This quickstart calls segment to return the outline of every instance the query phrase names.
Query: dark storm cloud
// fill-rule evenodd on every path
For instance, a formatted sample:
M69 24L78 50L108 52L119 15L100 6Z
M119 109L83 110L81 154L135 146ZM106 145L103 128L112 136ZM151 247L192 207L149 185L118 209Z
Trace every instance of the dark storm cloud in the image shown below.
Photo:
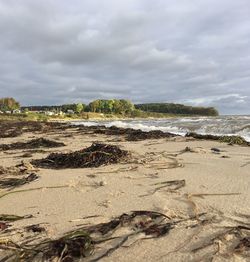
M186 1L160 0L156 1L146 0L107 1L95 0L75 1L49 0L12 0L6 1L0 0L0 50L1 54L0 75L0 88L1 96L14 96L23 104L54 104L81 101L85 102L97 98L127 98L137 102L181 102L189 104L215 106L223 113L249 113L250 99L250 89L249 85L250 75L250 4L248 0L202 0Z

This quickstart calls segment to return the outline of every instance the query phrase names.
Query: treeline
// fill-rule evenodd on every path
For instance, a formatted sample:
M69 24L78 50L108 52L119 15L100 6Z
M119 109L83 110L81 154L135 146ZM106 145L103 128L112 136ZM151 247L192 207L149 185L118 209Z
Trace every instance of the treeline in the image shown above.
M217 116L219 113L215 108L211 107L197 107L189 106L181 104L167 103L152 103L138 104L134 105L131 101L123 99L113 99L107 100L103 99L99 99L93 101L88 104L79 103L59 105L53 106L38 106L22 107L21 110L36 111L48 111L70 113L75 113L79 114L85 112L92 112L108 114L117 114L129 116L134 117L145 117L145 115L151 116L155 114L157 118L157 113L161 114L182 115L189 115L212 116ZM14 105L18 106L19 104L15 104L10 98L8 104L14 106Z
M211 107L199 107L187 106L182 104L166 103L147 103L145 104L139 104L135 105L136 109L148 112L153 112L162 113L173 114L192 115L211 116L218 116L219 114L217 110L215 108Z
M91 102L87 105L82 103L71 104L67 104L54 106L34 106L22 107L22 110L37 111L53 111L57 112L61 111L65 113L72 111L75 113L89 112L93 112L111 114L119 114L126 115L132 113L135 109L134 105L128 100L123 99L117 100L119 99L103 100L99 99Z
M10 97L6 97L4 98L0 98L0 111L4 112L7 111L12 111L16 109L19 109L20 107L19 101L18 103L14 98Z

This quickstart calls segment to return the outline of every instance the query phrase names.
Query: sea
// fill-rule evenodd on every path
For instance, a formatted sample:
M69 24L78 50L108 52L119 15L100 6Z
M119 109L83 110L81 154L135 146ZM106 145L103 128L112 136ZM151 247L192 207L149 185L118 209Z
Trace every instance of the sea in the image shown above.
M250 142L250 115L236 115L232 116L226 115L228 116L208 117L184 117L153 119L147 119L125 120L108 120L88 121L90 120L82 121L74 121L71 123L77 125L94 126L103 125L107 127L115 126L125 128L141 129L142 131L159 130L166 132L170 132L175 134L184 135L189 132L195 132L199 134L226 135L238 135L244 138Z

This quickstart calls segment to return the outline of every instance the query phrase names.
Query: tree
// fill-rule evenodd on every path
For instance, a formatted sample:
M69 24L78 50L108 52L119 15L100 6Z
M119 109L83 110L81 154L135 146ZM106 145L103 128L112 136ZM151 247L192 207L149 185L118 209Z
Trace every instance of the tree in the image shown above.
M120 100L121 108L121 113L124 114L128 114L132 112L135 108L131 101L122 99Z
M83 111L84 107L85 106L81 103L77 103L76 105L75 103L75 112L77 113L81 113Z
M89 108L91 112L98 112L98 111L100 108L100 100L96 100L92 101L89 105Z
M12 111L16 109L19 109L20 107L19 101L18 103L14 98L10 97L5 97L7 98L1 98L0 101L0 110L3 111Z

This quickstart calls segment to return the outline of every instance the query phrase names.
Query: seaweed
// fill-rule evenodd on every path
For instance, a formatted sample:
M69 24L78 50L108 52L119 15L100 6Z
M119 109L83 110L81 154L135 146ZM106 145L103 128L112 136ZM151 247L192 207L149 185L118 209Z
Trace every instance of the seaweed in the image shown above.
M139 196L142 197L152 195L159 191L161 191L163 189L167 189L167 192L171 192L173 193L177 191L179 189L185 186L186 184L185 180L174 180L170 181L165 181L152 184L153 186L156 185L161 185L157 187L153 190L149 192L151 193L144 195Z
M16 215L2 214L0 214L0 221L3 222L3 221L6 222L12 222L24 219L30 218L33 216L31 215L20 216Z
M248 142L243 138L239 136L225 136L207 135L203 135L192 132L185 134L186 137L192 137L196 139L214 140L221 142L230 144L231 145L235 145L233 144L239 145L250 146L250 142Z
M43 227L38 224L35 224L27 226L26 225L25 229L27 232L40 233L41 233L46 231L44 227Z
M43 147L49 148L60 147L65 146L65 144L63 143L50 140L43 138L36 138L38 139L33 139L27 142L18 142L10 144L4 144L0 145L0 149L5 151L9 150L18 149L31 149Z
M201 243L197 246L191 250L194 254L209 247L214 246L216 247L216 250L213 255L219 253L221 245L218 245L219 242L223 243L228 246L227 247L223 254L229 256L231 252L231 254L238 253L242 253L249 250L250 248L250 238L249 234L250 228L245 226L240 225L236 225L238 226L229 227L224 230L218 232L212 236L207 240L205 242ZM231 236L232 237L227 237L227 236ZM233 243L237 243L236 245Z
M18 187L31 182L36 180L40 177L34 173L32 173L27 176L25 176L21 178L14 178L12 177L8 178L4 178L1 180L0 181L0 188L4 189L2 188L12 189L16 187Z
M178 135L166 132L164 132L160 130L155 130L146 132L139 129L138 130L130 128L121 128L114 126L109 127L101 126L94 127L88 127L90 131L91 130L96 134L115 135L124 136L125 141L140 141L144 140L153 139L168 138L178 136ZM79 130L86 130L86 127L80 127Z
M17 244L11 241L8 241L0 246L0 249L8 251L1 260L8 261L52 261L56 260L61 261L73 261L91 256L93 257L90 261L97 261L109 255L124 244L128 239L134 236L143 234L147 237L154 238L158 238L166 235L170 230L174 228L174 224L169 222L164 222L168 217L158 212L142 210L140 211L131 211L111 220L111 221L94 225L82 227L66 233L61 237L54 239L47 239L35 244ZM119 234L121 235L112 236L119 228L123 228L126 227L128 231L127 235ZM110 245L106 246L99 246L106 242L110 242ZM101 253L96 251L101 249Z
M64 123L47 122L31 121L5 121L1 120L0 123L0 137L3 138L11 137L15 137L19 136L24 133L30 132L34 133L35 132L43 132L41 133L48 132L54 130L60 129L61 130L65 129L69 127L69 125Z
M0 231L3 231L9 227L9 224L8 224L4 222L0 222Z
M122 150L117 146L98 143L93 143L91 146L82 150L69 153L53 153L43 159L34 160L30 163L38 167L53 168L79 168L98 167L102 165L106 165L114 163L117 163L129 155L128 151Z

